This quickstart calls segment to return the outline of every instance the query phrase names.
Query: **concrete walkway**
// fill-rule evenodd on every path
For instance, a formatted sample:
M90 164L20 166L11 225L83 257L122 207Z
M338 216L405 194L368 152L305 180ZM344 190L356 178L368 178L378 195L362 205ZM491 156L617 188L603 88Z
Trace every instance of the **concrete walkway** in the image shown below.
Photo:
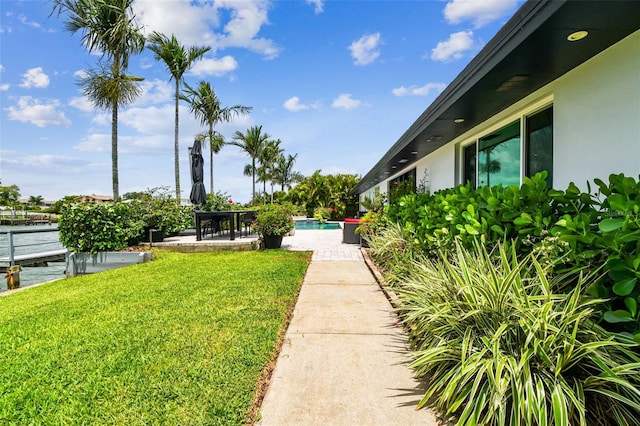
M437 425L436 417L429 411L414 409L424 392L422 384L414 379L408 366L406 337L393 314L389 303L363 260L359 246L342 244L342 230L297 231L294 236L284 238L283 247L292 250L314 250L313 258L306 276L267 392L261 407L261 419L257 424L262 426L325 425L337 426L342 425Z

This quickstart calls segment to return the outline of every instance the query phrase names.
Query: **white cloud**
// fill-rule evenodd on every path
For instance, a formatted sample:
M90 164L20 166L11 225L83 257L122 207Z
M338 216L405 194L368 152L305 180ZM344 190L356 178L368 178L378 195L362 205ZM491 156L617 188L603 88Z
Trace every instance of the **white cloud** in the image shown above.
M358 108L362 105L362 101L353 99L351 94L341 94L333 101L332 106L335 108L345 109L346 110Z
M439 93L443 91L447 84L441 83L428 83L423 86L419 87L414 85L408 87L402 86L398 88L393 88L392 93L396 96L406 96L410 95L419 96L426 96L433 91Z
M49 79L48 75L44 73L42 67L36 67L28 70L23 76L23 80L19 86L25 88L33 88L31 87L40 88L46 88L49 84Z
M157 79L152 80L145 80L139 83L139 86L142 90L142 95L135 101L134 105L138 106L145 105L149 105L173 101L175 94L175 89L174 82L165 81Z
M323 12L324 10L324 1L322 0L306 0L307 3L313 5L314 7L314 12L317 14L319 14Z
M309 109L309 106L300 103L300 101L299 97L295 96L293 96L284 102L284 108L290 111L295 112L303 110Z
M286 109L293 112L310 109L317 109L321 107L321 102L317 101L310 104L305 104L301 103L299 97L293 96L284 102L283 106Z
M351 44L348 49L349 49L356 65L366 65L371 63L379 57L380 53L378 48L381 43L380 37L380 33L365 35Z
M85 137L78 145L74 146L74 148L80 151L93 152L111 152L111 134L105 134L92 134Z
M450 0L447 4L444 10L445 19L452 24L457 24L464 21L472 21L476 28L484 26L513 12L518 3L518 0Z
M220 59L204 59L196 62L188 73L195 76L204 76L208 75L221 76L237 69L238 65L237 61L232 56L225 56Z
M95 110L95 107L91 101L87 97L83 96L79 96L71 99L67 104L71 106L85 112L91 112Z
M219 1L220 5L230 9L232 18L224 27L225 33L218 41L219 46L224 47L244 47L257 52L263 55L268 59L276 58L280 50L271 40L263 38L255 38L263 25L268 23L268 19L267 12L269 3L265 1L253 0L255 1L244 1L240 2L232 0Z
M24 15L20 15L18 18L18 19L22 24L33 27L38 28L42 27L41 26L38 22L34 21L28 21L26 17Z
M5 109L8 111L9 119L33 124L39 127L56 126L69 126L72 122L66 118L63 112L56 110L61 104L57 101L52 101L46 104L42 103L38 100L28 96L24 96L19 99L16 107L9 107Z
M174 136L174 118L175 108L173 104L168 103L160 107L134 108L129 108L123 111L119 115L119 121L124 125L129 126L141 133L149 135L165 135L164 138L172 141ZM187 112L184 106L180 106L180 117L186 117Z
M72 157L49 154L41 154L39 155L29 155L24 157L21 162L24 166L32 168L43 168L64 169L70 167L82 167L89 164L88 160Z
M147 33L154 31L166 34L174 34L179 41L186 45L210 45L216 38L210 27L220 25L215 4L191 4L191 0L167 0L163 1L151 0L138 0L133 3L134 12L139 21L144 27Z
M431 51L431 60L445 62L460 59L465 51L470 50L474 44L472 31L460 31L462 32L452 33L447 41L439 42L435 48Z
M229 47L236 47L249 49L262 55L269 60L278 56L280 50L271 39L257 37L262 27L268 23L268 10L271 2L264 0L249 0L245 1L225 0L219 0L203 2L193 2L189 0L137 0L134 4L134 10L140 22L145 28L147 32L156 31L166 34L174 34L181 43L187 45L201 45L212 46L214 51ZM223 22L225 17L229 17L227 21Z

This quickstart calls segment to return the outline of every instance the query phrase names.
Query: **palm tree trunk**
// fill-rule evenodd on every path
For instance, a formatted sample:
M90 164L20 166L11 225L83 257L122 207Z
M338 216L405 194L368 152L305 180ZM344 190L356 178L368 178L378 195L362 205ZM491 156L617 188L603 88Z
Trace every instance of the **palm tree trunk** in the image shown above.
M180 203L181 199L180 179L179 164L179 86L180 82L179 79L175 79L175 119L174 142L174 158L175 176L176 198L178 203Z
M119 188L118 165L118 103L113 103L112 110L112 180L113 200L118 202L119 198Z
M255 158L252 158L252 192L253 196L252 201L255 200L256 195L255 190Z
M210 194L213 194L214 192L213 172L213 146L210 140Z

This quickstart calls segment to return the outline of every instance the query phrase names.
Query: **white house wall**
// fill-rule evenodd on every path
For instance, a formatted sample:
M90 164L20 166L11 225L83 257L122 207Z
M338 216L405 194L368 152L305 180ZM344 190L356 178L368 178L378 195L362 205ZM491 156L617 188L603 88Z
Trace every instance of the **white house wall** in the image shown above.
M640 173L640 30L557 80L554 89L554 188L565 189L572 180L579 188L586 190L586 182L598 177L606 181L610 173L623 173L637 178Z
M417 162L416 167L416 184L420 185L425 176L426 169L428 180L428 188L432 193L439 190L451 187L455 185L455 146L452 144L447 144Z

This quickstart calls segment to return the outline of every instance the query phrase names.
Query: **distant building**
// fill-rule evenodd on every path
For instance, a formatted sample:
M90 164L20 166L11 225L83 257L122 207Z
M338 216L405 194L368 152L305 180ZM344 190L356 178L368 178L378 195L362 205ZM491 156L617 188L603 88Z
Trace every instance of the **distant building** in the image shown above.
M104 202L113 201L113 197L112 196L104 195L99 195L93 194L91 195L87 195L81 196L80 195L79 200L83 202L104 203Z
M392 185L407 181L425 185L432 192L468 182L475 186L521 184L523 178L547 169L549 186L565 190L571 181L586 191L586 183L597 177L606 181L611 173L621 173L636 177L640 172L640 1L595 1L531 0L526 2L482 50L393 145L363 178L354 191L359 194L361 201L374 196L376 192L387 193Z

